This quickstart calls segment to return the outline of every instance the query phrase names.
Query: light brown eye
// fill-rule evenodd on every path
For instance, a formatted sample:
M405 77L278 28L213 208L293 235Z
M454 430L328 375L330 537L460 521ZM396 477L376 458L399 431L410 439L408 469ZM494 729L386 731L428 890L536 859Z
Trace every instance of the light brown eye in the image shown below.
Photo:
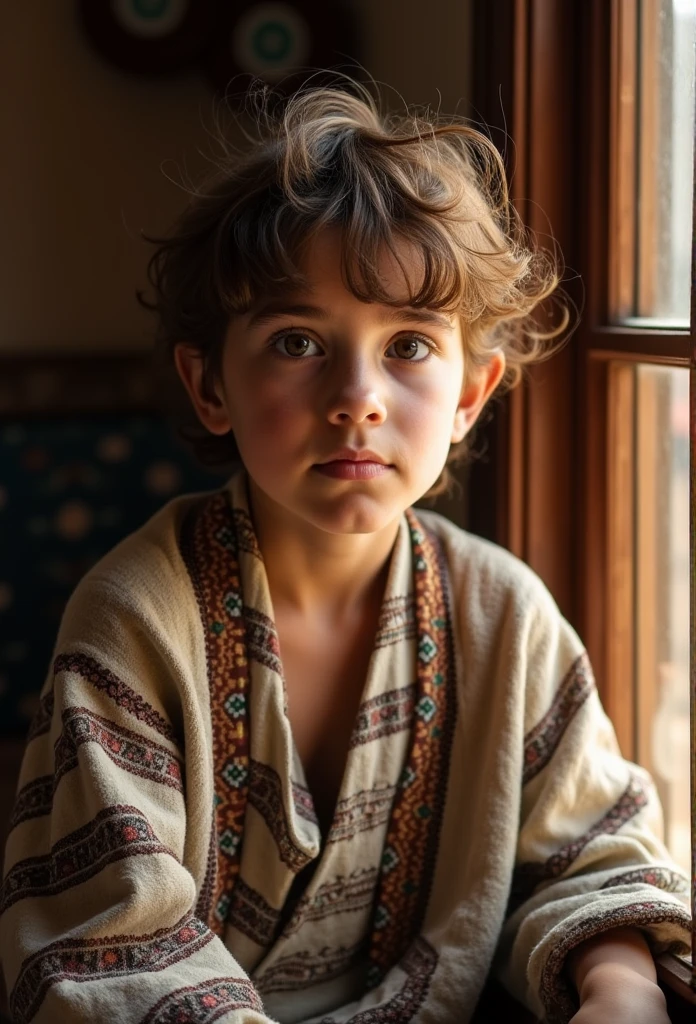
M309 340L300 335L287 335L284 340L284 346L285 350L289 355L296 356L303 355L309 347Z
M314 355L320 351L318 345L310 338L297 332L292 332L281 336L274 341L275 346L284 354L294 358L300 358L306 355Z
M430 353L430 349L426 342L414 336L398 337L390 346L397 358L413 362L419 362L424 360Z

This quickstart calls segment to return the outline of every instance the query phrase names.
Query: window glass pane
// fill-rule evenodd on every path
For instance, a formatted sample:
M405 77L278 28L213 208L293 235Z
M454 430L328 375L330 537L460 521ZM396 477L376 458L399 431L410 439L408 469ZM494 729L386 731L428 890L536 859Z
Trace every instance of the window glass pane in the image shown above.
M640 0L640 14L638 20L638 55L636 152L637 156L636 217L637 265L635 269L635 317L655 319L666 326L682 324L688 327L690 303L691 249L691 219L693 175L694 114L694 76L696 64L696 0Z
M635 433L636 441L636 532L635 536L636 608L636 740L637 760L652 772L665 812L665 840L674 858L690 874L689 723L689 618L690 596L689 554L689 373L687 369L642 365L636 371Z

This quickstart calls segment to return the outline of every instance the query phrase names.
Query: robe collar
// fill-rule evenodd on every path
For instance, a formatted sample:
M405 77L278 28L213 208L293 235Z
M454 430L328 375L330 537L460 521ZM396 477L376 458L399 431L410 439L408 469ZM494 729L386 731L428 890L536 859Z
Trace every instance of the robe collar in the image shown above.
M296 873L321 854L321 844L308 790L291 782L298 769L288 721L286 731L285 772L277 773L276 791L262 760L253 756L249 715L250 687L265 679L275 680L275 694L284 693L278 640L273 621L268 583L249 508L246 474L239 472L223 490L204 496L192 508L182 529L182 551L192 579L205 632L215 781L215 809L207 876L198 896L197 913L219 936L224 933L241 864L247 805L275 801L292 809L286 818L284 862ZM456 685L451 613L446 563L439 540L410 508L403 514L384 599L387 606L394 575L405 570L412 575L413 614L415 622L415 691L410 708L410 731L405 760L394 795L382 855L370 931L368 987L375 987L390 967L401 959L423 924L438 845L456 714Z

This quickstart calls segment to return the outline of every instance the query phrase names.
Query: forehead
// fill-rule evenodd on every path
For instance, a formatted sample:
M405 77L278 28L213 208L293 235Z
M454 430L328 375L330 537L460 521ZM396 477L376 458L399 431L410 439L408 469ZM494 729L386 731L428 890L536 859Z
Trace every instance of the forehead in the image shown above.
M348 248L346 234L339 226L322 227L298 252L299 265L311 288L345 285L345 270L349 267L360 269L360 254ZM417 249L405 241L395 240L380 247L375 257L376 269L380 282L391 303L406 305L422 279L424 268L423 257Z
M295 255L295 261L300 273L298 279L279 283L273 288L265 287L248 310L247 326L259 325L283 314L327 320L339 303L359 303L370 308L371 316L385 323L413 322L414 320L444 329L452 329L457 319L450 310L411 305L411 300L423 278L423 258L404 242L393 252L385 245L379 256L376 268L381 294L371 298L366 287L353 292L347 278L347 271L361 279L360 265L357 255L346 250L346 235L339 227L329 226L321 229L302 245Z
M337 310L339 305L357 303L370 309L371 314L385 323L411 323L415 321L444 329L451 329L459 320L454 311L435 303L431 306L411 304L422 284L425 270L424 259L414 246L410 246L404 241L384 245L374 261L368 262L368 274L364 274L358 254L348 248L347 233L340 227L330 225L313 232L308 240L295 250L293 258L298 272L282 281L266 282L263 288L258 290L245 310L245 321L250 327L282 314L328 318L332 309Z

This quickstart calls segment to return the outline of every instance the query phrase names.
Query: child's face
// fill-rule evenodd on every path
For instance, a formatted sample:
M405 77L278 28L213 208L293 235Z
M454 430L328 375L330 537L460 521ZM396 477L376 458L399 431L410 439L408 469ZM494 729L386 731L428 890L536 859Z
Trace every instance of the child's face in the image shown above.
M451 443L463 439L505 369L501 355L464 388L463 337L458 319L441 312L392 307L358 300L342 283L340 264L340 235L337 229L325 229L308 247L303 265L309 284L309 290L275 297L230 322L223 353L220 380L216 387L219 404L207 402L200 392L200 360L187 361L182 345L177 350L177 366L205 426L218 435L231 429L249 477L279 515L294 517L331 534L372 533L389 526L433 485L444 466ZM391 296L406 295L403 276L392 260L384 259L383 276ZM342 449L369 450L381 465L356 469L342 460Z

